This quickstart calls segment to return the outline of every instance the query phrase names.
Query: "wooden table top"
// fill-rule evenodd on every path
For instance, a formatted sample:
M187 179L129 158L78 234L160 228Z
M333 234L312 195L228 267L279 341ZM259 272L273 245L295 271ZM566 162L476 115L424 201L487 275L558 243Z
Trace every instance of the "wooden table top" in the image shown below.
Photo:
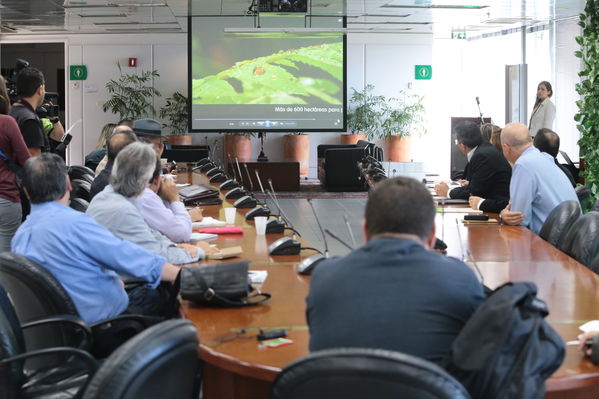
M267 245L282 235L256 236L253 224L242 217L243 211L239 209L236 224L245 228L243 237L217 239L217 246L242 245L244 252L243 259L251 260L251 270L268 270L268 277L261 290L272 294L271 300L264 305L253 307L225 309L202 308L184 300L181 308L185 316L197 326L201 342L200 356L209 363L238 374L271 382L283 367L291 361L308 354L309 335L305 317L305 303L310 277L296 275L294 268L301 258L314 254L307 250L296 256L271 256L267 254ZM502 225L463 225L460 221L464 215L459 213L438 213L436 220L437 236L448 244L448 255L463 259L472 266L474 258L482 274L486 285L492 289L508 281L532 281L538 286L538 297L547 302L550 312L547 319L565 341L577 340L579 325L589 320L599 319L599 276L549 244L526 228ZM562 391L599 384L599 367L594 365L578 351L577 346L567 346L565 362L547 382L547 391ZM293 344L273 349L260 349L255 336L259 328L271 329L286 328ZM225 220L220 206L205 207L205 214ZM470 250L472 257L465 256L466 248ZM202 180L194 175L194 183ZM226 200L222 206L232 206ZM245 328L245 333L233 332Z

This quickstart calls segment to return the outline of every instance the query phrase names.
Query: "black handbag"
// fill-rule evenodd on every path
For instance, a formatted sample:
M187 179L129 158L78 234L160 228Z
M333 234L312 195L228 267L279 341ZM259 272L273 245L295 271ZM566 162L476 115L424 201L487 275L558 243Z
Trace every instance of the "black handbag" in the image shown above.
M249 261L222 263L214 265L203 266L183 267L181 271L180 292L183 299L191 301L199 305L222 307L236 307L258 305L268 300L272 295L257 291L249 284L248 269Z

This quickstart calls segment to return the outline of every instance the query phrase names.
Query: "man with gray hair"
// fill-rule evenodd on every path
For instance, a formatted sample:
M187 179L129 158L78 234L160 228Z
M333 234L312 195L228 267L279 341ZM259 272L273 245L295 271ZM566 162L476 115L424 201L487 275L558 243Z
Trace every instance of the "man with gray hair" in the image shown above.
M110 178L110 184L92 200L87 212L91 216L100 224L106 227L117 237L137 244L153 253L164 256L172 263L181 264L193 262L204 257L206 253L216 252L218 250L201 241L197 246L189 244L175 244L161 233L150 228L146 223L139 209L138 198L150 183L157 161L156 155L150 144L136 142L123 149L116 158Z
M53 275L61 284L70 296L81 316L88 324L117 316L124 312L159 316L162 304L151 302L151 298L139 295L139 291L126 292L118 274L125 275L146 281L152 290L162 281L173 282L179 272L179 268L167 262L164 257L154 254L136 245L118 238L87 215L68 208L71 187L65 163L57 154L45 153L25 162L23 183L32 204L31 213L20 227L12 241L11 250L33 260Z
M124 126L117 126L107 141L107 152L106 156L107 162L105 166L99 174L95 178L91 185L90 195L92 199L108 185L114 162L119 152L128 145L137 141L137 137L128 126L122 125Z
M525 225L538 234L549 213L563 201L572 200L578 201L577 196L568 179L555 164L551 155L541 152L532 145L532 141L527 127L519 123L510 123L502 130L501 139L504 156L513 167L512 176L510 184L510 204L498 214L504 223L512 225Z

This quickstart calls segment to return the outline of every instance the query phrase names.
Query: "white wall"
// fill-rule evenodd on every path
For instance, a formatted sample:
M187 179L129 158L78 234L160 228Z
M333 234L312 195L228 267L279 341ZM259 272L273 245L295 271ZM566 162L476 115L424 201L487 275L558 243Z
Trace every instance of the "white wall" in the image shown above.
M426 171L448 175L451 140L450 116L477 116L478 112L474 98L480 96L482 112L500 125L504 125L504 64L520 62L519 33L469 42L445 39L433 39L432 35L348 34L348 95L353 87L361 90L368 83L375 85L377 93L393 96L402 90L424 96L428 122L428 134L415 140L412 160L426 162ZM155 82L155 87L164 95L153 104L158 110L164 102L164 98L177 91L187 94L187 34L119 34L4 37L2 43L65 42L65 65L82 64L88 67L88 80L81 82L69 81L67 93L67 127L81 120L72 132L74 137L69 149L69 161L73 164L81 164L86 153L93 149L103 124L116 121L118 117L103 112L100 105L108 99L104 86L109 79L118 77L117 61L121 63L125 72L157 69L161 76ZM577 156L577 132L571 118L575 112L574 100L578 99L573 87L579 66L572 54L575 43L572 38L577 32L576 21L562 21L557 24L556 32L555 99L558 111L556 130L562 137L562 146L573 158ZM310 177L316 177L316 146L323 143L338 143L338 133L312 133L311 141ZM271 159L281 158L283 145L282 133L268 133L264 150ZM414 67L417 63L433 65L433 79L426 81L414 81ZM540 60L531 56L529 62L534 71L546 71L552 60ZM194 144L204 143L207 136L211 144L221 138L221 134L194 134ZM128 57L138 57L138 68L127 68L126 63ZM536 56L547 53L542 46L527 52ZM259 141L254 139L253 156L258 157ZM539 36L538 32L529 36L529 42Z

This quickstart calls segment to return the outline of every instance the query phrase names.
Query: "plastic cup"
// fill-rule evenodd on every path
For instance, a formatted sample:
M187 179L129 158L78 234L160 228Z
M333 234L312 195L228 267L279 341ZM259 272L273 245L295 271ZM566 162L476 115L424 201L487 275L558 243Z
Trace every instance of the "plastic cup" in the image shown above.
M234 225L235 224L236 212L236 208L230 207L232 208L225 208L225 219L226 223L230 225Z
M265 235L267 221L267 217L263 216L258 216L254 218L255 226L257 235Z

